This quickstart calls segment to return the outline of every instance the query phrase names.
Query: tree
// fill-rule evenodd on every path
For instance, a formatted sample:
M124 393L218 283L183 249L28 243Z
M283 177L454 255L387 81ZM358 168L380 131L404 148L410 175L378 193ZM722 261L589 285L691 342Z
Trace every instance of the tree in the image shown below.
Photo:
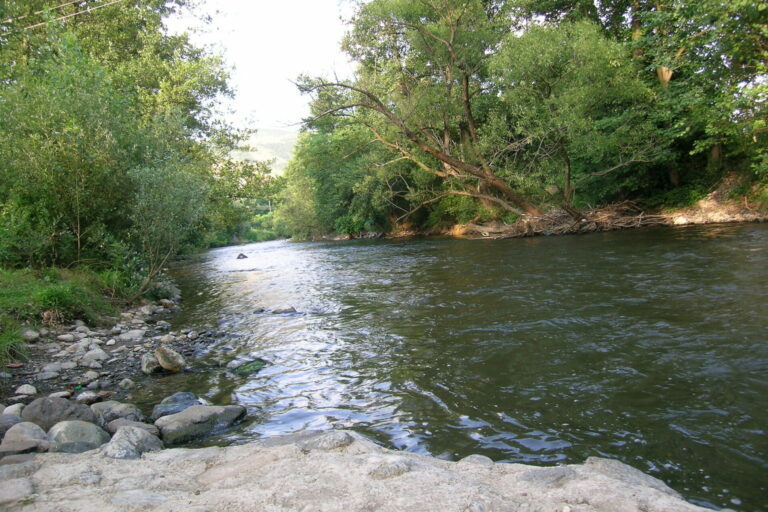
M366 126L375 140L440 180L442 184L439 194L468 196L491 203L512 212L539 215L541 210L507 181L499 177L492 163L493 151L483 142L481 128L495 100L486 90L488 86L487 63L490 54L509 30L509 10L504 2L483 2L479 0L375 0L360 6L344 48L360 65L356 79L352 82L304 79L300 86L307 92L336 91L318 98L327 100L328 109L319 113L318 117L335 114L354 115L357 121Z
M596 24L584 22L531 26L521 35L507 38L492 59L491 68L502 92L503 107L497 111L499 125L494 130L500 134L508 133L509 158L519 165L523 162L544 180L560 186L564 208L571 210L576 186L588 184L590 179L617 173L637 164L651 162L659 157L661 144L649 113L653 106L653 94L639 77L640 71L630 59L625 45L606 39Z

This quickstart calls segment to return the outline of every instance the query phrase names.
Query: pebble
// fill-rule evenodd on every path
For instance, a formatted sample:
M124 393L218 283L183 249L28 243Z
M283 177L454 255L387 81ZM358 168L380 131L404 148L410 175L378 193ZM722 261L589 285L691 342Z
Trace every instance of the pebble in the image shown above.
M59 377L59 372L51 371L47 371L49 372L41 372L35 375L34 378L37 381L48 380L53 379Z
M58 372L62 370L62 363L58 362L52 362L54 363L49 363L43 366L42 369L43 372Z
M27 342L33 342L37 341L40 337L40 333L34 330L30 329L25 329L21 334L22 339Z
M115 339L111 339L106 342L106 346L112 346L116 344L116 340Z
M134 387L135 385L134 381L128 378L123 378L118 384L119 387L123 389L130 389Z
M15 394L20 395L35 395L37 394L37 390L34 386L27 384L25 384L20 386L16 389Z
M75 401L88 405L98 402L101 398L97 392L91 391L84 391L79 393L75 399Z
M51 398L70 398L72 394L72 392L68 391L59 391L61 392L56 392L49 394L50 399Z
M99 374L97 372L93 371L88 371L82 375L82 379L88 382L92 381L99 378Z
M77 367L76 363L72 361L67 361L63 363L61 363L61 369L64 370L69 370L73 369Z

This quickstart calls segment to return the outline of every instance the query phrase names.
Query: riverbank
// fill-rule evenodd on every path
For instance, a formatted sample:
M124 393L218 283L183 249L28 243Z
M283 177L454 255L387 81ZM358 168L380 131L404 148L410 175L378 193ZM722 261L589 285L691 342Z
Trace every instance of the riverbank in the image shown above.
M535 467L521 464L495 463L485 456L473 455L456 462L385 449L354 432L336 431L321 433L312 432L237 446L194 449L172 449L146 453L139 460L117 460L105 457L100 449L80 454L38 454L12 465L0 465L0 500L11 510L73 512L106 512L132 510L177 511L291 511L298 510L339 511L458 511L486 512L510 510L533 512L696 512L708 510L683 501L677 493L658 480L617 461L591 457L584 464L550 467Z

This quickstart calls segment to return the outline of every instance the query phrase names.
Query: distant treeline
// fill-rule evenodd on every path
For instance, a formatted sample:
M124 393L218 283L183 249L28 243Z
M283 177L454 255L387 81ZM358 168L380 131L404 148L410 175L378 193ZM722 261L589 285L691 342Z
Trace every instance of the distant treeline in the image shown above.
M192 45L186 35L169 35L163 26L163 18L193 2L186 0L132 0L128 2L37 0L8 0L0 3L0 266L8 268L31 267L87 267L108 277L134 294L140 294L172 255L186 247L201 247L235 238L252 217L252 203L268 199L275 184L267 164L235 162L227 157L244 136L216 118L214 108L221 97L230 94L227 72L220 58Z
M331 232L387 231L400 223L423 229L456 222L513 221L522 215L537 215L555 207L569 211L630 199L651 207L686 205L702 197L729 171L744 177L743 195L760 189L749 186L768 179L768 139L766 105L768 93L768 9L760 0L408 0L373 0L359 4L343 47L358 66L352 81L305 77L300 86L313 95L312 112L286 175L288 180L276 218L295 237Z

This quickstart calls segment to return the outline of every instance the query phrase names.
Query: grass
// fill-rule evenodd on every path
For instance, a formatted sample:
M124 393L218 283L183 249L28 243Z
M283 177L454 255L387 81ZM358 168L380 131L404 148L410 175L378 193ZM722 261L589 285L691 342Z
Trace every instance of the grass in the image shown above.
M76 271L52 268L41 270L12 270L0 269L0 362L24 356L24 343L20 335L25 327L36 328L42 325L63 322L69 322L79 319L92 323L96 322L100 316L113 311L113 306L105 297L105 292L109 292L108 285L98 274L85 270Z

